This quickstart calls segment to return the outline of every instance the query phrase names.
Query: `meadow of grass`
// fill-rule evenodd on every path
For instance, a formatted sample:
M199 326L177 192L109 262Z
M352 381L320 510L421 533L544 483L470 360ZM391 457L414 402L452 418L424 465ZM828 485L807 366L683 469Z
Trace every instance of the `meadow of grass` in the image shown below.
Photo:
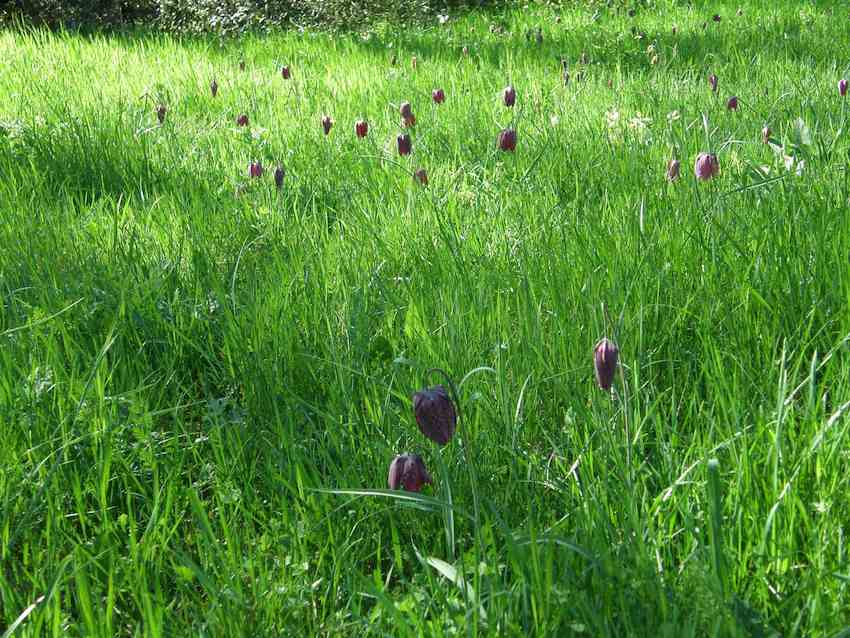
M520 8L458 17L431 27L381 26L363 34L288 33L223 42L144 33L94 36L21 30L0 32L0 630L16 636L190 635L847 636L850 622L848 439L850 396L850 247L848 106L836 87L850 72L850 22L844 4L743 1L738 4L660 3L650 10ZM413 417L411 394L443 380L432 368L445 369L459 391L458 435L442 449L421 436ZM383 491L390 459L402 452L420 453L435 480L419 494ZM611 396L595 386L591 350L602 335L617 341L622 365ZM396 155L400 102L408 100L417 116L411 157ZM717 153L721 173L709 182L694 179L693 160L702 151ZM496 136L507 125L519 131L516 153L497 151ZM504 107L499 92L509 82L518 90L515 108ZM681 179L665 181L667 161L681 159ZM280 191L271 176L277 163L287 171ZM367 139L353 134L359 117L370 123ZM248 178L250 161L263 162L262 178ZM426 188L411 179L417 167L429 173ZM319 122L325 113L335 121L326 137ZM570 82L563 84L560 58L569 61ZM445 104L430 101L436 87L445 89Z

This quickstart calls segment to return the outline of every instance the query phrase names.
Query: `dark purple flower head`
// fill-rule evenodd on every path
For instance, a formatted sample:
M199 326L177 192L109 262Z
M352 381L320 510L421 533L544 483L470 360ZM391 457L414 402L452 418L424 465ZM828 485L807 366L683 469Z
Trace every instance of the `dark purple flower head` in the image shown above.
M505 106L509 107L513 107L515 103L516 99L516 91L512 85L509 85L503 89L503 99Z
M414 413L419 428L425 436L441 445L447 444L454 434L457 420L457 416L454 405L442 384L417 392L413 398Z
M397 137L397 146L398 154L403 156L410 155L412 148L412 142L410 136L407 134L399 134Z
M249 122L249 118L248 118L247 114L241 114L237 119L237 125L243 127L248 126Z
M700 153L695 160L694 172L698 180L703 181L708 181L718 174L719 170L719 163L716 155L709 153Z
M166 118L167 109L165 105L160 104L157 108L156 112L159 123L162 124Z
M727 110L734 111L738 109L738 100L737 96L730 96L727 101Z
M327 115L323 115L321 122L322 127L325 135L327 136L330 132L333 125L333 120Z
M215 79L214 78L210 85L210 90L213 97L216 97L218 90L218 85Z
M713 19L714 22L720 22L721 20L721 16L718 14L714 14Z
M425 484L432 484L432 480L427 471L421 456L414 454L404 454L395 457L390 465L388 475L388 485L390 489L395 490L402 488L407 491L415 492L419 492Z
M290 79L290 68L285 65L281 67L281 75L284 80L286 80Z
M358 120L355 124L355 133L358 138L365 138L368 133L368 122L365 120Z
M676 158L669 160L667 166L667 170L666 177L668 181L674 181L679 178L680 172L680 161Z
M718 79L716 75L712 74L708 77L708 82L710 86L712 91L716 93L717 92L718 84Z
M442 104L445 100L445 95L443 89L434 89L432 93L432 98L435 104Z
M282 188L285 175L285 170L282 165L278 165L275 170L274 175L274 180L275 184L278 189Z
M413 115L412 110L411 103L404 101L406 102L402 102L399 108L399 111L402 117L406 119Z
M263 172L263 168L261 162L257 161L249 163L249 177L254 178L258 178L262 176Z
M838 84L839 94L843 97L847 95L848 89L848 79L841 79Z
M414 180L418 182L421 186L428 186L428 178L427 173L424 168L418 168L414 173Z
M506 128L499 133L497 142L499 150L512 152L515 151L517 141L517 134L515 130L511 128Z
M611 389L616 371L619 352L618 348L615 343L606 338L602 338L594 348L594 364L596 379L600 388L607 391Z

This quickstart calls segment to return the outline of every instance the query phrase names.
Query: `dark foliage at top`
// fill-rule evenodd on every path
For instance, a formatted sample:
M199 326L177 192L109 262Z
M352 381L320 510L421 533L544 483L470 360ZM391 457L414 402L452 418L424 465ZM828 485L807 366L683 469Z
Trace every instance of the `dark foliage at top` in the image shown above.
M471 6L502 4L494 0L410 0L400 3L389 0L15 0L0 7L0 24L18 21L55 28L114 28L142 24L177 32L235 34L247 30L261 30L277 27L324 25L339 28L351 28L381 20L409 20Z

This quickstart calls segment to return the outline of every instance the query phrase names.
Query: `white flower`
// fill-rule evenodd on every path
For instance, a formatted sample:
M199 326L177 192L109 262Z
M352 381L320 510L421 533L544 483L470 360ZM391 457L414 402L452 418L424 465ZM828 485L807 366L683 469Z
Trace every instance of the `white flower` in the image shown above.
M640 112L637 112L635 117L631 118L629 121L629 127L633 130L639 132L644 131L651 122L651 118L643 116Z
M607 126L612 129L617 127L619 125L620 117L620 113L615 109L612 110L607 112L606 113Z

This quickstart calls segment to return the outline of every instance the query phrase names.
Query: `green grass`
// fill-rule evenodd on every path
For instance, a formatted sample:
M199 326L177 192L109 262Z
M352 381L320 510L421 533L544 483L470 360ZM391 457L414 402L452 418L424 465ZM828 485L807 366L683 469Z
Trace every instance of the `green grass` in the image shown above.
M343 636L840 636L850 624L848 439L850 395L850 203L848 105L836 83L850 73L846 6L754 1L689 8L666 2L633 17L605 9L565 9L559 24L545 8L470 15L427 30L387 26L363 35L285 34L220 43L150 34L97 36L0 31L0 628L16 636L338 635ZM446 369L460 390L459 435L442 450L420 435L413 418L411 394L441 380L432 368ZM404 451L421 453L435 480L417 500L383 493L390 459ZM602 335L618 341L623 365L612 398L595 386L591 350ZM408 99L417 117L411 158L395 155L399 103ZM700 151L717 152L722 173L707 184L693 179L693 160ZM495 150L498 130L513 123L519 132L516 154ZM665 182L665 164L674 154L683 161L680 181ZM517 106L505 109L498 96L508 81L518 88ZM800 176L785 169L782 148L806 164ZM270 174L278 161L287 168L284 188L277 192ZM358 141L352 127L360 116L370 121L370 137ZM252 158L267 167L261 180L246 177ZM410 177L419 166L429 171L426 189ZM561 83L560 57L570 60L571 82ZM320 131L323 112L336 120L329 137ZM544 42L527 42L525 33L539 24ZM446 89L445 105L429 101L436 86ZM159 102L169 107L164 126L155 121ZM716 96L705 81L712 71L720 78ZM293 69L289 83L276 70L284 61ZM773 146L760 141L764 124L771 126ZM243 111L251 117L248 131L234 124ZM739 95L739 112L724 108L731 94Z

